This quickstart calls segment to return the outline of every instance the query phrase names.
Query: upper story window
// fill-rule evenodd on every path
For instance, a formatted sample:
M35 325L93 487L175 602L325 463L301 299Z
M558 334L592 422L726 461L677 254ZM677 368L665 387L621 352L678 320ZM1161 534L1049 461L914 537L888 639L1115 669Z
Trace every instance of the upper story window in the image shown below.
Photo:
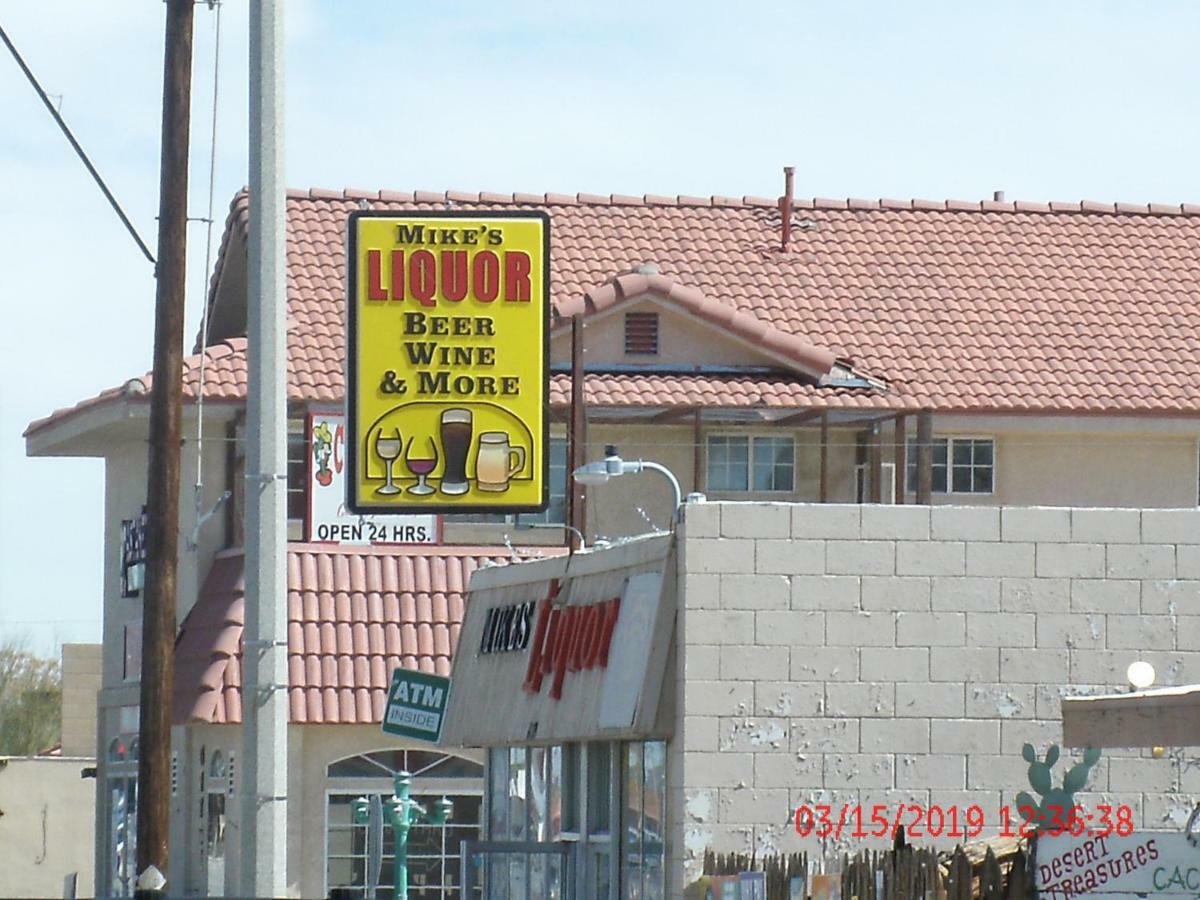
M308 456L308 436L302 420L289 421L287 441L287 520L305 521L307 514Z
M707 440L707 490L718 492L793 492L795 479L795 455L794 440L791 436L739 435L712 435Z
M932 492L943 494L990 494L994 492L995 456L994 441L989 438L950 437L934 439L932 450ZM917 443L910 438L907 445L907 485L910 492L915 491L917 483Z
M654 312L630 312L625 314L624 320L625 338L625 353L631 355L657 355L659 351L659 321L658 314Z

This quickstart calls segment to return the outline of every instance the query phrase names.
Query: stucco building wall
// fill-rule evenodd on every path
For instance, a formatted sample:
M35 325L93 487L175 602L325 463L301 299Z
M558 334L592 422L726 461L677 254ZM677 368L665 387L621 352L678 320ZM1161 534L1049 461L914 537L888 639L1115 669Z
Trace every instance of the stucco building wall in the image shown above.
M1061 696L1124 689L1127 664L1142 658L1155 665L1161 685L1200 680L1200 511L1193 509L990 508L712 503L687 506L680 534L679 688L675 737L670 750L673 884L690 882L704 849L771 851L821 847L796 835L792 823L797 805L821 803L861 806L869 820L871 806L982 807L993 830L1018 790L1029 790L1021 747L1028 740L1040 750L1061 739ZM1083 804L1129 805L1139 827L1172 829L1182 825L1200 793L1200 779L1190 757L1178 750L1154 760L1146 751L1110 752L1093 768ZM847 837L825 842L826 851L870 842Z

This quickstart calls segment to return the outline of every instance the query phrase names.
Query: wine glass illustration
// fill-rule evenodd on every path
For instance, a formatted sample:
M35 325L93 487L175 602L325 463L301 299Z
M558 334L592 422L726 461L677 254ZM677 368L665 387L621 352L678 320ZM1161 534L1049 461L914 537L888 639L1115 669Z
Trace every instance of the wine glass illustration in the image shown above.
M439 456L436 443L432 436L427 436L422 443L417 445L418 449L413 450L415 438L410 438L405 449L405 464L409 471L417 477L417 484L408 489L409 493L421 496L435 493L436 489L427 483L427 477L435 468L439 460Z
M394 436L388 437L382 429L376 434L375 448L376 454L386 462L386 483L376 489L375 493L381 495L393 495L401 493L402 489L393 483L393 466L395 461L401 454L403 446L399 429L393 428Z

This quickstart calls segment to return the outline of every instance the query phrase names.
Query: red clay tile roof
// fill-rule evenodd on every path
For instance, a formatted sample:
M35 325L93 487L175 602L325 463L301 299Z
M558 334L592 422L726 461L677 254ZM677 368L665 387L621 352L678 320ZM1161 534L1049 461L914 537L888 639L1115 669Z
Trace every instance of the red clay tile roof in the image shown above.
M463 616L465 592L471 573L483 564L508 562L510 557L491 548L452 547L404 548L341 547L292 543L288 551L288 655L290 720L294 723L380 723L392 670L398 666L448 676ZM173 714L176 724L191 722L232 723L241 722L241 660L244 619L242 553L222 553L214 561L198 599L182 625L177 643ZM538 548L543 555L563 552L557 547Z
M552 218L552 301L559 316L598 300L616 275L650 262L668 279L794 342L851 362L857 370L888 382L887 407L923 406L939 411L1149 414L1200 412L1200 358L1193 345L1200 328L1200 205L797 199L789 250L779 251L780 216L775 199L339 191L316 190L288 193L289 397L296 401L340 401L343 397L344 232L347 213L365 206L380 210L541 208ZM245 254L246 198L239 193L232 205L213 284L232 254ZM235 356L211 390L220 398L244 395L244 356L231 340ZM647 403L635 380L627 381L621 396ZM731 406L737 395L713 385L707 392ZM216 342L240 336L214 334Z

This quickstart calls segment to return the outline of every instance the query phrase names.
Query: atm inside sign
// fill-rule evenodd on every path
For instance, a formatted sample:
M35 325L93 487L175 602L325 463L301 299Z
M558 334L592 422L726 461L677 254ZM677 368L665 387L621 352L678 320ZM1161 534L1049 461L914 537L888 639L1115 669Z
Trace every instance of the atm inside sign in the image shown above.
M393 670L392 680L382 724L383 731L388 734L437 743L440 737L450 690L450 680L444 677L400 668Z
M355 513L408 512L539 511L546 506L548 461L546 454L548 271L549 220L543 212L478 213L436 212L391 215L364 211L350 215L348 275L350 476L347 505Z

